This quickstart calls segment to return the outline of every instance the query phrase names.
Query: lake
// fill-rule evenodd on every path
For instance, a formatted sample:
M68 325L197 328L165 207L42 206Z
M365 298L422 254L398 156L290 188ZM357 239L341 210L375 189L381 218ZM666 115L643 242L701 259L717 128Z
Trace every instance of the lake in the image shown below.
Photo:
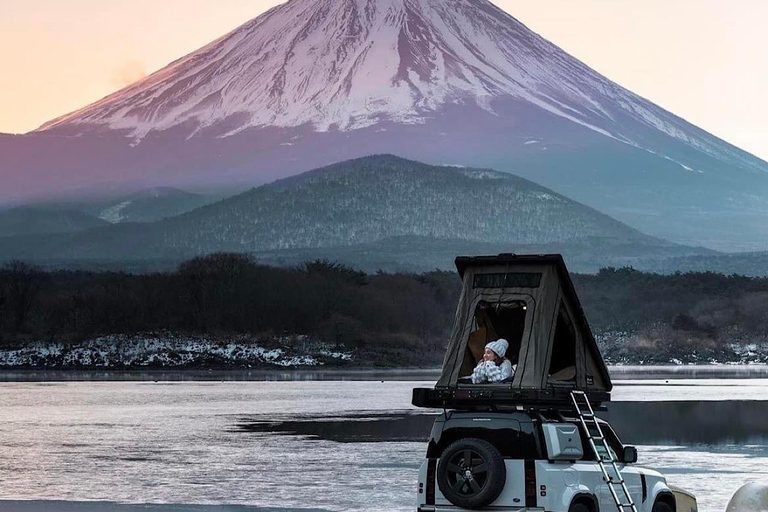
M383 373L380 380L279 380L11 382L0 383L0 501L0 510L63 510L80 503L96 501L141 504L249 505L263 509L312 509L332 511L413 511L416 471L426 448L424 440L434 413L410 406L411 388L432 385L434 380L390 380ZM768 378L675 379L665 378L640 379L617 380L609 415L623 441L639 444L640 463L663 471L671 483L695 492L702 512L722 512L734 491L746 481L768 479ZM21 504L9 500L33 500ZM86 504L75 510L91 510Z

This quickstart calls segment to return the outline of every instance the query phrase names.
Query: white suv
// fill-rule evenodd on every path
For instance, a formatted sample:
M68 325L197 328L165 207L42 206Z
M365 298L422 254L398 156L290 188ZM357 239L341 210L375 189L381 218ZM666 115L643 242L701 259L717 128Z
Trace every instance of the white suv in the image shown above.
M532 509L549 512L618 512L633 512L630 506L619 507L607 484L598 458L615 460L638 512L677 512L675 498L663 475L655 471L634 466L638 454L634 447L623 445L606 421L598 420L606 443L592 443L581 420L564 418L561 413L529 411L510 412L448 411L438 417L433 426L427 451L427 460L420 466L417 507L419 512L435 512L467 509L516 510ZM619 502L627 503L622 490L617 488L622 498ZM613 453L604 453L607 447Z

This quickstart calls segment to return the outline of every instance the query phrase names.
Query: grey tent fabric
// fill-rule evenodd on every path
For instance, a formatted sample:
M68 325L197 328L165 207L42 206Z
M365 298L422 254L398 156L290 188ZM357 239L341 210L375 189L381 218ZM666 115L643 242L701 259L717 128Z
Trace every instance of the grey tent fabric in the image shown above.
M610 391L612 386L608 372L580 304L564 262L561 255L526 256L522 255L498 255L500 256L461 257L456 260L457 268L462 279L462 289L440 378L435 388L454 388L466 385L462 378L476 362L467 345L471 335L478 327L475 315L483 307L498 311L518 307L518 318L524 317L523 325L516 327L523 331L518 340L511 340L507 357L517 364L517 370L513 381L504 385L517 389L543 389L562 387L587 391Z

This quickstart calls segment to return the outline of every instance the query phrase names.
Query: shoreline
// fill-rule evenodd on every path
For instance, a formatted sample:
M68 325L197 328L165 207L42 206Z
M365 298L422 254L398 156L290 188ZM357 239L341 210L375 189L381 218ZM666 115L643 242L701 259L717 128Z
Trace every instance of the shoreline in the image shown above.
M258 381L269 382L292 381L360 381L395 380L405 381L422 380L436 380L440 372L440 368L409 368L397 370L390 368L329 368L323 369L303 367L305 368L263 368L259 369L225 368L211 369L189 368L157 368L112 370L108 369L38 369L0 368L0 382L113 381L166 381L170 382L199 381Z
M0 368L0 382L68 382L91 381L152 381L156 382L215 381L258 381L265 382L300 381L436 381L440 373L440 368L323 368L267 368L253 369L231 368L203 369L198 368L84 369ZM625 365L609 365L608 369L613 380L703 379L745 379L768 378L768 364L756 363L752 364Z
M0 500L0 512L153 512L328 512L327 509L313 508L287 508L265 507L241 504L222 504L218 505L204 504L147 503L123 503L111 501L44 500L12 500Z

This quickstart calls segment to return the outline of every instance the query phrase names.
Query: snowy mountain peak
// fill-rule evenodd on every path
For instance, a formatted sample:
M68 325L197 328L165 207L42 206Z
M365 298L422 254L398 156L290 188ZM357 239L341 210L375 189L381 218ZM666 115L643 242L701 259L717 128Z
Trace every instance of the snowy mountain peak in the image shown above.
M638 98L604 78L538 36L487 0L292 0L265 13L227 35L150 76L90 106L45 124L40 130L87 125L129 130L132 136L141 137L149 132L187 124L194 130L216 126L225 136L250 127L310 125L317 131L358 129L385 120L408 124L419 123L446 104L474 104L493 112L493 99L505 95L525 100L546 110L606 134L610 132L590 121L590 117L612 118L603 105L606 96L633 106Z
M536 34L488 0L292 0L269 11L206 46L142 80L94 104L50 122L34 133L19 137L0 135L0 200L11 201L69 190L106 186L133 190L161 185L204 190L260 184L347 159L380 153L392 153L429 163L491 168L516 173L657 235L728 250L768 248L764 214L768 207L768 164L710 134L609 80ZM492 174L469 174L466 184L483 184ZM124 216L137 205L133 203L116 213Z

